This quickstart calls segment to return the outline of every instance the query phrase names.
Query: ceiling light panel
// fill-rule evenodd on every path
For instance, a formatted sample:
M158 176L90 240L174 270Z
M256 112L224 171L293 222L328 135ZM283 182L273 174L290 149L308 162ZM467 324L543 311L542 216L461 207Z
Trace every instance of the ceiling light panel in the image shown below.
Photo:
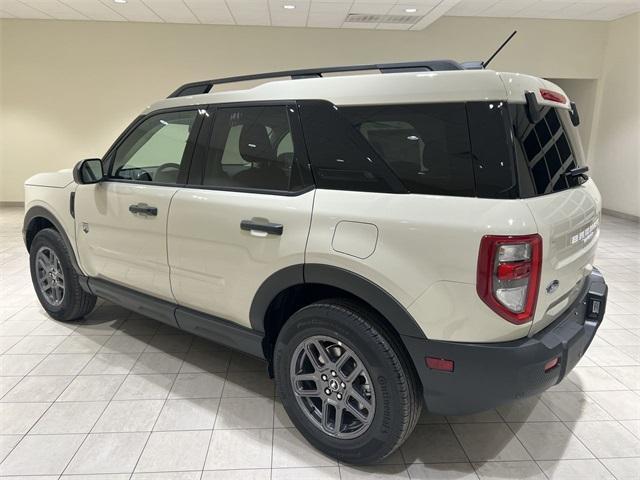
M276 0L269 0L268 6L269 5L271 25L274 26L291 26L302 27L306 26L310 5L310 1ZM295 7L293 8L284 8L286 7Z

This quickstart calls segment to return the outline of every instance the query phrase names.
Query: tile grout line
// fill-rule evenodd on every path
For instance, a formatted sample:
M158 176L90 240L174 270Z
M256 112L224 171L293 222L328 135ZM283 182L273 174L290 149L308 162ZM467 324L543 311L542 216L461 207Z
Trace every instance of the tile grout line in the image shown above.
M134 475L139 462L143 454L154 431L155 426L163 411L169 398L171 392L178 378L180 370L185 361L183 357L179 368L168 390L162 406L147 437L129 477L130 480ZM187 352L190 350L194 340L194 336L191 336L189 345ZM147 348L152 344L148 343L140 356L144 353L156 353L154 352L148 352ZM157 336L160 329L160 326L150 340L151 343L156 336ZM131 373L131 371L123 382L123 384ZM134 365L131 370L135 369L135 363ZM184 356L186 358L186 352Z
M22 434L22 438L16 443L4 457L0 463L0 465L4 464L5 460L7 460L11 454L24 440L32 429L35 427L67 389L84 368L84 365L82 368L73 378L69 383L52 402L41 402L44 403L50 403L49 405L38 418L24 434ZM22 379L7 392L3 396L3 398L26 378L28 377L30 373L52 354L51 352L45 355L42 360L38 363L24 375ZM36 329L45 324L46 320L43 320L39 325L34 328L31 332L35 331ZM73 331L75 331L78 327L76 326L67 337L67 338L71 337ZM95 357L96 351L92 357L87 363L87 364ZM77 452L77 449L76 451L69 461L73 458ZM32 403L30 402L15 402L18 403ZM84 441L80 444L84 443Z
M89 430L85 435L82 441L72 456L70 456L68 461L59 476L61 478L91 434L91 432L108 407L113 397L117 391L116 389L109 400L107 400L105 406ZM117 328L116 327L109 337L96 351L90 360L83 367L60 395L58 398L64 393L77 377L78 378L84 369L95 357L109 340L111 338L115 335ZM130 316L130 313L125 320L119 324L122 325L127 321ZM104 303L99 306L99 309L104 308Z

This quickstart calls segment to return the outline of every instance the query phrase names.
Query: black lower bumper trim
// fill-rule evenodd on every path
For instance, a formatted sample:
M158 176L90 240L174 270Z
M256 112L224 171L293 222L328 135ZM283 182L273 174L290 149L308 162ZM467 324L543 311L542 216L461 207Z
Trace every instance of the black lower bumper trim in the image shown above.
M576 365L590 344L603 318L606 304L607 286L601 274L596 269L586 280L582 291L577 300L553 323L533 336L509 342L493 343L462 343L427 340L410 337L402 337L422 382L426 407L432 413L450 415L473 413L489 409L516 399L538 394L561 381ZM456 363L452 373L428 369L424 363L427 356L450 359ZM545 372L545 365L556 357L560 359L558 365Z

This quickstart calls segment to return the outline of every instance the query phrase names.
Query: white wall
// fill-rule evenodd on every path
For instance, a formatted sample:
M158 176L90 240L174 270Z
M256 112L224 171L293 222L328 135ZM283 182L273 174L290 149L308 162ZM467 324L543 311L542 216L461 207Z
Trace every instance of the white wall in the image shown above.
M603 204L605 208L640 218L640 13L609 23L606 47L601 78L599 82L596 101L593 132L590 146L589 163L593 168L593 176L603 196Z
M167 95L181 83L219 76L281 69L341 64L412 60L432 58L485 59L514 28L520 32L492 64L494 69L524 72L551 78L595 79L600 77L608 30L607 22L444 17L425 30L415 32L180 25L129 23L0 20L0 201L21 201L23 181L36 172L70 167L80 158L101 156L120 131L149 103Z
M578 128L583 145L586 157L589 158L589 147L592 133L598 81L594 79L548 79L559 85L577 106L580 118L580 124Z

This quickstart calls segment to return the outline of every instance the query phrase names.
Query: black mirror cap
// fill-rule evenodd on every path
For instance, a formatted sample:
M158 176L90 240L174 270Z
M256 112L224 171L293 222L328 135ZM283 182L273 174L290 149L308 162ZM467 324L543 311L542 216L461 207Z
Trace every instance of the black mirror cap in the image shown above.
M73 172L73 178L75 182L81 185L99 183L103 178L102 159L94 158L79 161L74 167Z
M576 103L574 102L570 102L571 109L570 112L570 118L572 123L575 127L579 126L580 122L580 117L578 112Z

